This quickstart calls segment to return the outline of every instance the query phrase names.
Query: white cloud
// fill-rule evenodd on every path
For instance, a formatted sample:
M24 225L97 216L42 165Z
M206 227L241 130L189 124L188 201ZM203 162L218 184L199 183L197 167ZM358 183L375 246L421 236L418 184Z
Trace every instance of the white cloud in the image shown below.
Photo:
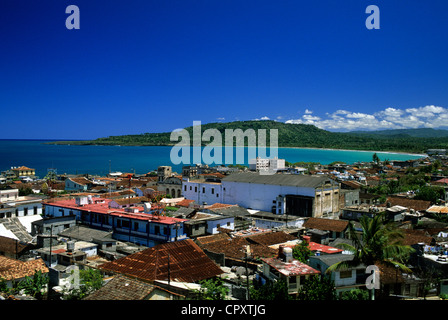
M326 113L324 118L314 115L312 110L306 109L305 113L301 118L287 120L286 123L291 123L312 124L322 129L338 131L367 130L395 129L414 128L429 128L448 127L448 109L443 107L431 105L428 105L423 107L403 109L390 107L375 113L371 114L359 112L353 112L341 109L337 110L332 113Z

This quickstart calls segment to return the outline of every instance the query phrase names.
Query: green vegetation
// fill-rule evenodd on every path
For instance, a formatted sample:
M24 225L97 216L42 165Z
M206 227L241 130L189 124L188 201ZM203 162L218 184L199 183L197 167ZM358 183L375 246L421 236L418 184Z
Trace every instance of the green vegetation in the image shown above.
M35 298L38 300L42 300L47 290L47 285L49 280L47 275L42 273L40 270L35 272L33 276L25 276L25 278L11 288L6 285L6 281L4 279L0 279L0 292L10 295L18 294L21 291L26 294Z
M303 285L300 289L297 296L298 300L312 301L321 300L337 300L336 290L335 289L334 282L328 277L323 277L315 275L316 276L311 276L305 280Z
M226 129L240 129L245 132L248 129L253 129L257 135L259 129L266 129L266 145L269 147L270 129L278 129L278 141L279 147L292 147L325 148L359 150L373 150L392 151L415 152L419 153L424 152L429 148L448 148L448 137L441 135L433 136L424 135L414 137L408 134L399 134L393 135L362 133L348 133L332 132L320 129L312 125L298 124L290 124L274 121L237 121L226 123L210 123L201 125L201 130L216 129L220 132L224 140L224 133ZM166 132L162 133L147 133L132 135L110 136L87 141L61 141L51 142L51 144L96 145L111 145L154 146L170 146L174 145L179 141L170 141L171 132ZM193 126L185 128L189 133L192 140ZM203 142L203 145L208 145L208 142Z
M306 241L302 241L301 243L293 247L293 258L303 263L307 263L308 261L310 256L314 255L313 253L310 249L308 244Z
M256 286L251 286L250 290L250 294L251 300L290 300L294 297L288 294L288 289L287 284L285 280L280 279L277 281L267 281L264 285Z
M389 195L411 191L415 193L414 199L429 201L433 204L439 204L441 199L445 197L443 188L438 186L430 186L431 178L428 173L444 174L443 171L438 171L441 166L440 161L436 160L434 163L417 168L411 168L407 169L406 174L402 175L396 174L388 177L384 174L380 175L380 180L378 186L373 186L364 188L367 193L374 194L379 196L380 203L385 203L388 195Z
M224 283L222 279L217 277L215 278L200 281L201 287L199 290L195 290L196 298L198 300L225 300L228 293L228 288L224 286Z
M351 289L353 290L343 292L340 299L343 300L369 300L369 293L367 290L359 289Z
M66 300L81 300L90 294L97 290L101 288L103 284L103 276L100 270L93 269L87 269L83 270L79 270L80 283L79 289L73 289L65 293L63 299Z
M356 231L352 223L349 223L348 235L355 245L343 244L339 244L342 248L353 253L354 257L353 260L340 262L328 267L327 272L354 267L363 264L367 266L380 263L385 265L397 267L404 272L411 272L411 270L404 264L414 250L409 246L400 244L403 237L402 231L396 227L394 223L386 221L384 213L375 215L373 218L363 216L360 220L362 231L361 235Z

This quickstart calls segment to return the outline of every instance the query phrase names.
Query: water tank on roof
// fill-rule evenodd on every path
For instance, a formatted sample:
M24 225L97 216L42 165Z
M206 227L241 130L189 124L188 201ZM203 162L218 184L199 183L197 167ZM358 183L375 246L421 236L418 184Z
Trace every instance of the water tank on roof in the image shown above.
M82 197L76 197L76 203L78 206L82 206L83 205L88 204L88 198L84 196L80 196Z
M67 252L73 252L75 249L75 242L73 241L68 241L67 244Z
M291 263L293 259L292 248L288 247L284 247L283 249L283 253L285 257L285 262L290 263Z
M149 202L145 202L144 205L144 211L145 213L149 213L151 209L151 203Z

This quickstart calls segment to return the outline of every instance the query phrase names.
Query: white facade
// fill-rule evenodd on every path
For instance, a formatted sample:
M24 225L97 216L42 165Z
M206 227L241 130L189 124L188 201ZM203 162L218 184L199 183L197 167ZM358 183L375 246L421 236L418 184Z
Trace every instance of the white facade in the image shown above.
M221 183L196 180L190 181L186 180L183 184L183 192L186 199L194 200L201 205L205 204L210 205L215 203L236 204L244 208L270 212L277 214L291 214L301 216L311 216L315 217L330 216L339 213L339 183L325 177L280 174L270 175L265 175L254 173L238 173L222 179Z
M214 220L212 219L207 221L207 228L206 232L209 234L215 234L219 233L218 228L222 227L230 230L234 230L234 218L232 217L226 217L228 218L223 217L222 219Z
M264 171L273 170L274 172L278 170L286 168L285 167L285 159L280 159L276 157L275 157L271 159L267 158L263 158L257 157L257 158L249 160L249 169L253 171Z
M213 182L207 182L199 180L184 180L182 188L183 194L185 198L191 200L195 200L197 204L203 205L204 203L208 205L216 203L222 203L223 199L223 191L221 183Z
M285 203L277 200L279 195L292 194L314 197L315 193L315 189L311 188L276 185L270 185L250 183L223 181L224 198L222 203L231 204L237 204L246 208L264 211L271 212L273 205L275 205L284 208ZM285 209L275 212L278 214L283 214ZM276 203L273 202L275 199Z
M42 199L31 197L18 195L18 189L11 189L9 190L0 190L0 218L21 217L37 215L42 215Z

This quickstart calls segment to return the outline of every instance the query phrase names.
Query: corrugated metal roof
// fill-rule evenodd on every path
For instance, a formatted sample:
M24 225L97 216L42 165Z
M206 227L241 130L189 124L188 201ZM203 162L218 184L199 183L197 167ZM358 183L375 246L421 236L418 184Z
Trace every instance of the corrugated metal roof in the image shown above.
M263 175L256 173L234 173L222 179L222 182L236 182L247 183L260 184L279 185L288 186L305 187L314 188L319 186L327 181L334 181L329 178L325 176L296 175L290 174L283 174Z

